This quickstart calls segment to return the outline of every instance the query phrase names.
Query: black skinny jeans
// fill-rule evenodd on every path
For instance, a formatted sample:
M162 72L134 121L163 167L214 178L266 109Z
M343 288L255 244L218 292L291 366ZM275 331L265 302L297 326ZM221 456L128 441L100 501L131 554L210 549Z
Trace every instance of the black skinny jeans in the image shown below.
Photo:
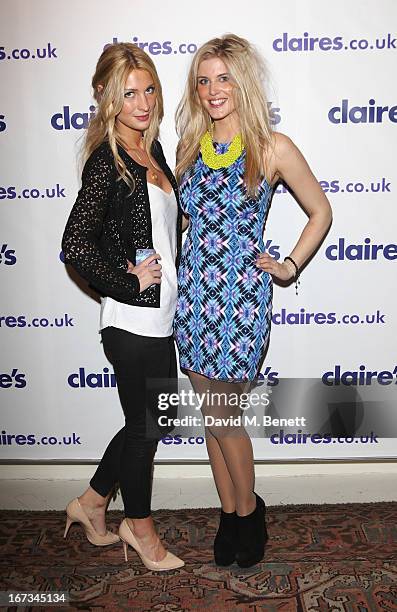
M107 327L101 331L104 350L113 367L117 383L119 396L125 419L125 425L113 438L109 444L95 473L90 482L91 487L105 498L119 481L126 517L131 518L147 518L151 512L151 493L153 461L160 435L155 439L147 435L148 419L156 418L156 405L157 395L150 392L147 379L167 379L170 384L160 391L172 392L171 386L175 383L177 374L174 341L172 337L160 338L141 336L113 327Z

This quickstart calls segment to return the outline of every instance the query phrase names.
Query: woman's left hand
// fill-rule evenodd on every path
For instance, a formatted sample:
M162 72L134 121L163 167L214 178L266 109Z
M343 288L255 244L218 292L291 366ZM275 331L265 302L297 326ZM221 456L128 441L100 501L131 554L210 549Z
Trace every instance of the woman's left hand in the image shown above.
M257 267L284 281L287 281L294 277L295 273L295 269L292 263L291 264L288 260L280 264L275 258L271 256L267 253L261 253L257 256L256 265Z

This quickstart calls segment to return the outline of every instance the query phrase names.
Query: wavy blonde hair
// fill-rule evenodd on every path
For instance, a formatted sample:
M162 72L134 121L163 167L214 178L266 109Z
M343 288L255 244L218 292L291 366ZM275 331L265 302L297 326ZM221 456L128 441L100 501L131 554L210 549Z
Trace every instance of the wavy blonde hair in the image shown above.
M265 162L265 154L272 145L270 120L267 100L264 92L263 83L266 72L263 61L250 43L246 40L234 34L227 34L219 38L213 38L198 49L192 61L185 90L176 112L176 125L178 136L176 175L179 183L183 174L194 162L198 155L201 139L205 132L211 128L211 118L202 106L197 91L197 81L199 66L202 61L215 57L222 59L235 83L234 98L240 124L240 132L246 151L246 156L244 180L248 194L253 197L257 194L259 183L265 177L270 180Z
M107 141L113 153L115 164L121 179L125 181L133 191L135 186L134 181L117 149L117 143L125 147L121 135L117 132L116 118L121 111L124 103L124 90L126 81L131 70L145 70L149 72L155 86L156 98L152 120L143 137L145 150L149 153L154 139L158 137L160 124L163 117L163 101L161 84L154 64L150 57L135 44L122 42L109 45L102 53L97 63L95 73L92 79L93 96L97 103L96 113L90 121L86 134L83 150L84 162L102 142Z

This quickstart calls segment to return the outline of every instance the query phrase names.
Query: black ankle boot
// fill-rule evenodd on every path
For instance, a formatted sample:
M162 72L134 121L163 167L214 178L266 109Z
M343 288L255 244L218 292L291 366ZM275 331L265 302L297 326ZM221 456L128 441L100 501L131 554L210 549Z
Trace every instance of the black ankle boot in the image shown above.
M238 541L237 536L237 516L236 512L228 513L224 512L221 508L221 512L219 526L214 542L214 551L215 563L219 566L226 566L230 565L235 561Z
M264 500L255 493L256 499L256 508L251 514L241 517L237 515L238 543L238 548L236 556L237 564L241 567L247 568L258 563L263 559L264 553L264 548L267 541L268 537L265 521L265 514L266 510Z

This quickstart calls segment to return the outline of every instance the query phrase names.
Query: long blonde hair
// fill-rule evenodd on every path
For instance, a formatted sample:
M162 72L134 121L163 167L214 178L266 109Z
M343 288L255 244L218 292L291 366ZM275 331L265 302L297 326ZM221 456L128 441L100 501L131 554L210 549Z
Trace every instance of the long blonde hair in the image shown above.
M84 161L104 141L108 142L113 154L116 167L121 178L134 190L134 181L117 149L117 143L123 145L123 140L118 132L115 120L122 109L124 101L124 89L127 78L131 71L139 69L148 71L153 79L157 96L152 119L150 124L143 137L145 150L149 152L154 139L158 137L160 123L163 117L163 101L161 85L154 63L148 55L136 45L122 42L109 45L102 53L97 63L95 73L92 80L93 95L98 105L94 116L89 123L84 143L83 151Z
M272 142L270 120L267 100L263 88L263 81L265 70L263 61L248 41L233 34L229 34L210 40L198 49L192 61L185 90L176 112L176 125L178 137L176 176L180 183L183 173L194 163L199 151L201 138L211 125L211 118L202 106L197 91L197 79L200 62L215 57L221 58L237 85L234 98L240 123L240 132L246 151L246 155L244 181L249 195L253 197L257 194L258 187L261 180L268 175L268 170L265 166L265 154Z

